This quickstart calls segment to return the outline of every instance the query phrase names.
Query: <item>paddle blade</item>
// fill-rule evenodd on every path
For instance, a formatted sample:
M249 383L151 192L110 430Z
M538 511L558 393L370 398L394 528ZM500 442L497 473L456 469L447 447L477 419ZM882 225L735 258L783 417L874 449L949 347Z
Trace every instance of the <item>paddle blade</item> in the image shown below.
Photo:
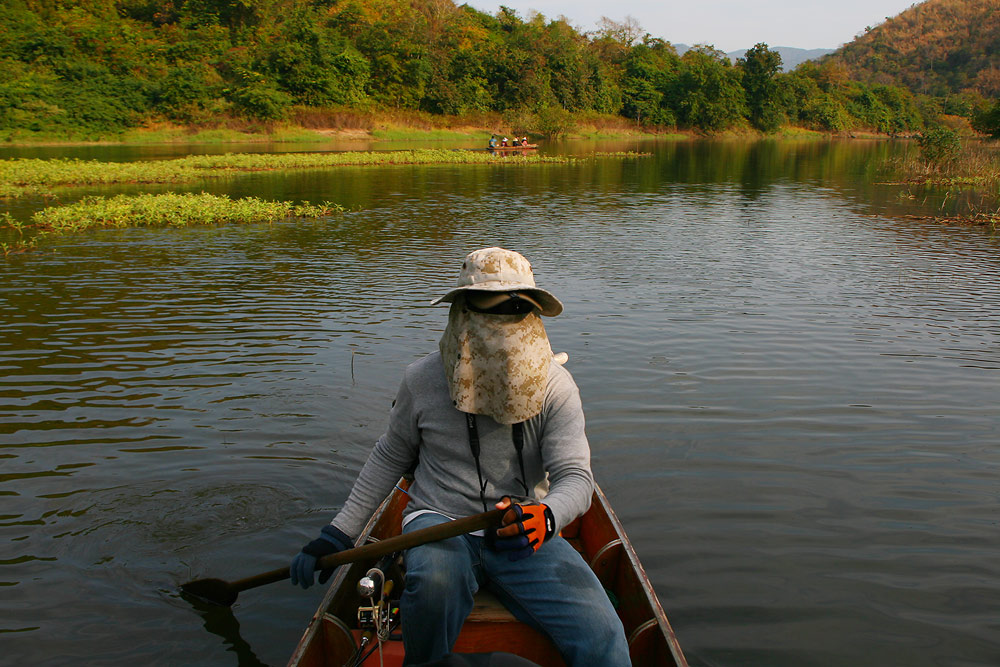
M229 583L220 579L211 578L197 580L186 583L181 586L181 594L190 596L202 601L221 606L230 606L236 601L238 593Z

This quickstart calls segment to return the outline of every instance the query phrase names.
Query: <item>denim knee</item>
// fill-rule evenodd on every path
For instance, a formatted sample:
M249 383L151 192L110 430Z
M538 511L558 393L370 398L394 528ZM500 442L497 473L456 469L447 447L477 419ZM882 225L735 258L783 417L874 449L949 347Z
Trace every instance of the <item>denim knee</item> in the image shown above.
M440 658L450 651L472 606L473 596L478 587L471 552L463 537L459 537L439 542L420 546L407 551L404 560L407 572L404 592L400 602L403 624L403 635L406 654L406 664L414 664Z
M441 541L423 545L411 549L406 552L404 559L407 572L407 590L411 589L411 576L414 586L420 586L421 594L433 595L444 592L453 592L457 584L463 583L474 591L476 589L473 558L464 537L460 536Z
M425 545L409 552L405 558L406 570L406 591L431 605L440 605L443 600L474 587L474 578L468 565L468 559L462 558L451 549L441 548L441 545Z

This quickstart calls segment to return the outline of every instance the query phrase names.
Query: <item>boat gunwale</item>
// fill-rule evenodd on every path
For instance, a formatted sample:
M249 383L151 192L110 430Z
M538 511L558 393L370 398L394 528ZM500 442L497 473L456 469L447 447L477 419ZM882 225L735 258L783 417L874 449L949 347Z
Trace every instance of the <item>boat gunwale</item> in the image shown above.
M595 482L594 489L594 495L611 523L624 551L645 595L647 603L654 616L649 621L655 621L663 634L670 652L677 667L689 667L675 633L629 538L603 490ZM632 635L637 635L639 630L647 624L644 623L632 631Z
M320 603L309 622L289 660L286 667L298 667L306 651L322 630L323 617L331 606L335 597L340 592L352 567L338 567ZM358 547L377 539L370 536L392 503L397 500L397 493L395 489L385 497L362 530L353 546Z

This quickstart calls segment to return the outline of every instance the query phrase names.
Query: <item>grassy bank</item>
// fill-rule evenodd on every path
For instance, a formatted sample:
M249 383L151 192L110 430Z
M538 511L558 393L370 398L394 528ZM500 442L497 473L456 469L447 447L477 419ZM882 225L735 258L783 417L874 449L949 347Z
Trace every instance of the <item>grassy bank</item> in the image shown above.
M924 149L912 151L890 164L891 174L901 181L909 183L945 186L970 186L1000 194L1000 143L993 142L969 141L938 149Z
M41 241L51 236L98 228L148 227L184 227L201 225L270 223L287 218L316 218L341 212L344 208L328 202L320 205L295 204L287 201L265 201L253 197L234 200L227 197L203 193L169 194L104 197L88 197L70 205L46 208L35 213L28 223L20 223L7 213L0 217L0 228L9 228L10 242L0 242L0 251L6 256L36 249Z
M665 128L649 128L617 115L592 112L563 113L547 116L523 112L498 113L494 112L443 115L407 110L364 110L297 107L284 122L263 122L234 117L218 117L209 122L188 126L166 122L154 122L118 133L90 134L84 132L54 131L0 130L0 140L10 145L42 145L113 144L141 145L158 144L282 143L323 143L335 140L399 141L476 141L485 144L491 134L527 135L533 140L545 140L561 137L581 138L654 137L688 138L694 134Z
M934 134L929 132L919 137L912 150L902 157L891 160L881 170L880 178L884 183L911 186L928 186L953 190L972 190L981 195L985 203L950 216L906 216L915 219L935 220L951 224L970 224L988 227L994 230L1000 229L1000 143L971 140L962 141L957 135L941 132Z
M0 161L0 197L14 197L30 194L52 195L58 187L130 184L171 184L190 183L242 172L305 169L323 169L347 166L421 165L434 164L486 164L508 166L569 162L571 158L534 155L512 159L482 151L460 151L426 149L408 151L317 153L195 155L171 160L118 163L64 159L17 159Z
M460 115L435 114L405 109L362 110L343 108L296 107L285 121L264 122L235 117L217 117L208 122L185 126L161 121L115 134L90 135L79 133L0 131L0 140L12 145L40 145L115 144L138 145L166 144L283 143L327 143L335 141L481 142L484 146L490 135L527 136L533 141L548 141L558 138L591 140L641 137L674 140L702 137L748 140L765 137L781 139L828 138L876 138L889 136L882 133L858 129L839 132L821 131L786 124L772 133L763 133L745 124L714 132L643 125L620 115L592 112L567 112L558 110L542 113L521 111L468 113Z

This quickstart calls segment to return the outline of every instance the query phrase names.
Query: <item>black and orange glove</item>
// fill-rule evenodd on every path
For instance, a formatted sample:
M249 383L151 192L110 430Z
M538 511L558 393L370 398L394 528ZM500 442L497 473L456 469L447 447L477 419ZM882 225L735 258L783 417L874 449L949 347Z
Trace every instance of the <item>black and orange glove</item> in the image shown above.
M548 506L540 503L528 503L512 504L510 498L506 496L495 506L499 509L507 509L502 518L500 527L496 532L496 537L493 543L494 549L498 551L507 551L509 560L514 561L528 557L538 550L547 539L551 538L555 531L555 523L553 515Z

